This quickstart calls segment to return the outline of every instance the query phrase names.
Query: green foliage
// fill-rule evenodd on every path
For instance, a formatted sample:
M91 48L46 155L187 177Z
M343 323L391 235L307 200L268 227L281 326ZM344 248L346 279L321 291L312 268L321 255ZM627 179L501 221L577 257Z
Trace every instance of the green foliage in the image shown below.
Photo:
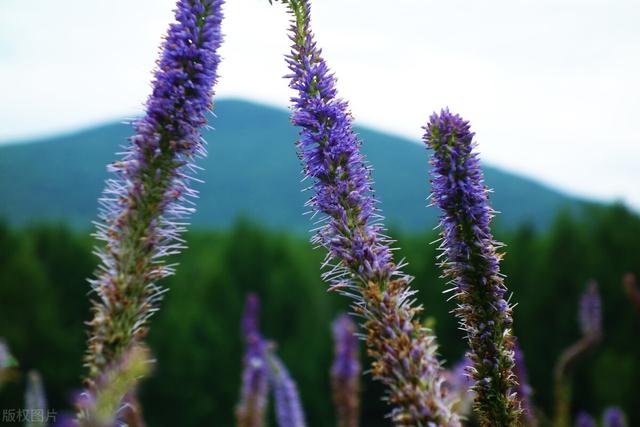
M233 427L233 410L239 394L242 348L239 325L245 293L257 291L263 302L262 324L265 335L277 341L279 353L297 380L311 426L331 426L335 424L330 396L329 369L333 352L329 326L336 312L346 309L344 298L328 293L319 276L323 254L298 235L269 231L243 220L227 231L196 230L186 235L190 248L180 257L177 275L165 281L170 290L152 325L149 343L157 362L152 377L141 385L145 417L151 426L175 425L186 426L209 424L224 427ZM624 272L640 273L640 218L621 206L592 209L579 220L568 214L560 215L548 231L542 232L528 225L496 236L508 244L503 268L515 302L515 331L526 355L535 399L548 413L552 407L552 371L558 354L580 336L577 320L578 299L589 277L599 281L604 311L604 340L600 346L575 365L573 385L573 412L583 408L597 414L606 406L617 403L628 411L631 426L640 423L634 403L640 375L640 345L637 338L640 319L626 299L620 282ZM71 392L81 387L84 321L89 317L86 279L95 266L90 239L57 225L16 229L0 226L0 331L25 372L34 368L42 373L51 409L69 408ZM425 316L433 319L443 355L451 364L459 359L466 347L451 311L453 305L442 292L447 288L435 264L435 232L407 235L391 230L409 263L406 271L418 277L413 284L426 308ZM389 425L384 419L385 405L378 400L383 391L367 377L363 382L363 423L368 427ZM8 385L0 395L0 408L20 408L24 386Z

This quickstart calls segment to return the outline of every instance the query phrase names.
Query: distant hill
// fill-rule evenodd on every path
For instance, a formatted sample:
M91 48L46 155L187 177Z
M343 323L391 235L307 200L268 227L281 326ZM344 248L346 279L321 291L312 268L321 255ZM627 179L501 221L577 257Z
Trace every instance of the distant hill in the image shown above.
M241 215L271 227L301 231L307 230L310 226L308 217L302 215L304 202L309 195L302 192L300 168L294 145L297 132L289 123L287 111L239 100L223 100L216 103L216 118L210 122L217 130L206 132L204 136L209 144L209 156L198 163L206 169L198 176L206 182L195 186L200 192L197 213L191 222L198 227L226 227ZM89 227L96 214L98 197L107 174L104 165L116 159L115 155L132 131L128 125L114 123L70 134L24 143L0 146L0 217L16 225L46 220L65 221L77 227ZM408 231L425 229L435 224L437 212L434 207L427 208L427 152L423 147L406 139L359 127L358 131L363 141L363 149L374 168L375 187L389 225ZM560 209L578 209L583 202L527 179L486 166L486 183L496 191L491 196L494 207L502 213L497 220L504 226L512 226L526 222L545 228Z

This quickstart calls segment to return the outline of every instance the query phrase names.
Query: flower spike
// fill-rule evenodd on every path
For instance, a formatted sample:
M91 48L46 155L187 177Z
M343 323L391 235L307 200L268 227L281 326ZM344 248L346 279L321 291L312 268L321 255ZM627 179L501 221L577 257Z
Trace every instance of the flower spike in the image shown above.
M283 363L271 350L268 354L270 377L274 395L276 417L279 427L306 427L306 422L297 386Z
M596 282L591 280L580 299L578 318L582 334L580 339L562 352L554 368L555 409L554 420L554 426L563 426L568 424L571 398L571 391L570 370L578 359L598 345L602 338L602 325L601 300Z
M352 127L352 119L346 102L338 98L334 78L321 54L310 27L310 4L308 0L284 0L292 17L290 32L292 51L288 57L290 87L297 92L291 99L293 104L292 123L300 128L298 147L304 173L312 182L313 194L307 205L320 217L320 226L312 241L328 251L325 265L329 267L323 276L333 289L353 298L353 310L363 318L368 352L373 359L371 373L386 386L386 401L393 405L390 417L394 424L400 426L460 426L459 416L451 410L453 402L443 384L443 370L436 356L437 346L433 334L416 319L422 308L413 305L414 291L408 286L412 278L404 274L393 260L389 241L383 234L384 230L372 191L370 171L360 150L360 143Z
M163 263L166 257L178 253L185 245L180 236L186 226L185 220L194 209L189 205L197 192L189 187L194 158L205 154L204 142L198 130L206 124L205 114L212 108L213 86L217 79L217 69L220 59L217 52L222 40L220 29L223 0L178 0L175 15L176 22L171 24L165 39L155 75L152 93L146 102L146 114L133 124L135 132L121 160L109 166L115 177L107 180L103 194L96 237L105 244L96 250L102 261L90 283L97 296L93 303L93 319L87 324L90 328L86 361L89 371L87 380L89 387L106 367L119 358L128 347L146 335L149 319L156 310L164 291L156 282L173 273L173 268Z
M236 409L237 427L261 427L265 425L265 419L269 388L269 381L268 362L266 356L267 345L259 330L259 300L256 294L249 294L246 301L242 324L246 348L242 380L241 399Z
M498 251L500 244L493 239L490 228L493 211L490 207L477 154L473 150L475 146L468 122L444 109L440 114L433 114L425 129L424 142L433 152L431 159L432 169L432 194L434 203L442 212L440 219L442 242L440 248L444 256L442 266L445 277L451 279L458 305L455 312L468 339L470 350L468 356L473 364L472 372L475 383L475 409L483 426L515 426L520 415L520 405L515 392L514 361L514 342L512 334L512 322L511 307L505 298L506 288L498 267L502 256Z
M333 331L335 346L335 357L331 372L331 380L333 392L334 403L336 407L337 427L358 427L359 423L360 393L360 378L361 370L358 347L359 343L356 335L357 327L351 318L346 314L340 314L333 323Z

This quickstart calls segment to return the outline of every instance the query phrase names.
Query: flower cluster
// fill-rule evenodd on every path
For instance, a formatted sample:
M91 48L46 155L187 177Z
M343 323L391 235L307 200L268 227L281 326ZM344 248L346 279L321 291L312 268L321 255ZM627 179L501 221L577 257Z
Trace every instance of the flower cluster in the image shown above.
M308 0L285 0L293 17L289 35L293 43L292 53L288 56L290 87L294 89L292 123L300 128L298 147L305 175L312 180L313 195L307 204L323 218L313 241L328 250L326 265L331 267L323 276L334 289L354 298L354 311L365 319L366 339L369 355L373 357L372 374L387 386L387 400L393 407L390 417L396 425L424 426L428 425L455 426L460 424L458 416L451 409L452 402L443 386L442 369L436 355L437 347L432 333L415 319L421 308L412 306L414 291L409 288L410 277L402 273L392 258L388 240L384 235L372 190L370 172L360 151L360 143L352 128L352 120L347 103L337 98L335 80L322 56L310 28L310 6Z
M86 361L89 368L89 386L100 375L104 368L119 357L129 345L146 335L149 317L157 310L157 304L163 293L156 281L172 274L172 268L162 262L165 257L178 252L184 247L180 235L185 229L185 220L193 210L189 203L196 193L190 186L193 158L206 154L199 130L206 122L205 114L212 108L212 88L217 79L217 68L220 61L217 51L221 43L220 25L222 0L179 0L175 12L176 21L169 29L155 76L152 93L146 104L146 114L134 123L135 134L121 159L110 166L115 177L107 181L101 202L102 206L96 236L106 244L97 250L102 262L90 284L98 297L93 303L93 318L90 322L89 346Z
M458 305L455 312L460 321L461 327L466 333L470 348L469 357L473 364L472 373L474 379L475 405L483 426L510 426L516 424L520 411L520 406L515 393L514 360L514 341L511 333L512 323L511 307L505 298L506 290L499 268L501 255L498 251L500 244L493 239L490 228L493 211L490 207L477 154L474 150L473 134L467 121L445 109L439 114L433 114L425 129L424 142L433 152L431 160L432 170L432 191L433 201L442 211L440 219L442 241L440 248L444 256L442 266L445 276L451 279Z

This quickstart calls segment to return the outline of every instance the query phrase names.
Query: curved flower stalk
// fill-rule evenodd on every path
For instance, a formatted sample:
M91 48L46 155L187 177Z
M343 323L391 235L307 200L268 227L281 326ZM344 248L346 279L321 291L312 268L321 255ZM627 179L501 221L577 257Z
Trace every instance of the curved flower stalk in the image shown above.
M620 408L616 407L610 407L604 410L603 417L603 427L627 427L627 423L625 414Z
M139 344L135 344L124 352L117 362L106 369L102 375L95 380L93 388L81 394L76 403L79 413L78 418L74 423L79 427L109 427L125 425L121 420L128 410L127 396L133 394L136 386L141 378L148 375L151 367L151 361L149 352L146 347Z
M514 368L514 374L518 384L516 388L518 396L519 396L522 410L521 417L521 424L527 427L537 427L538 423L531 398L533 393L532 389L528 381L528 374L524 359L524 354L517 341L515 339L514 354L514 359L515 363Z
M134 123L135 133L121 160L109 166L115 177L108 180L103 194L96 237L106 243L97 252L102 262L90 284L98 297L93 303L93 318L88 324L90 328L86 363L89 369L88 382L89 387L106 367L119 357L129 345L146 335L149 319L156 310L164 290L155 282L173 273L172 267L163 263L164 258L179 252L184 247L180 235L185 229L185 220L194 209L189 205L196 194L188 185L193 178L188 175L196 169L192 162L194 158L205 154L204 144L198 129L206 124L205 114L212 108L212 88L217 79L217 68L220 61L217 51L221 43L220 25L222 0L179 0L175 12L176 21L169 28L155 75L152 93L146 104L146 115Z
M623 279L623 285L628 298L631 303L640 315L640 290L637 285L635 275L632 273L626 273Z
M292 123L301 128L298 147L305 175L311 179L314 193L307 205L322 218L313 242L327 249L328 254L325 265L331 267L323 276L330 284L332 290L337 290L354 299L354 311L364 319L368 352L373 359L371 371L374 378L385 384L387 389L386 399L393 407L390 416L395 425L418 426L460 426L459 416L451 411L452 402L443 386L442 368L436 356L437 346L432 332L415 319L422 309L413 305L414 291L409 288L410 277L400 271L401 266L394 263L388 239L382 235L383 229L371 189L370 172L360 151L360 144L352 128L352 120L347 103L337 98L335 80L322 56L310 28L310 5L308 0L283 0L293 17L290 34L293 45L287 60L290 70L290 85L297 93L292 99L293 106Z
M28 374L26 391L25 396L25 408L28 412L27 422L25 423L25 427L43 427L47 425L47 420L48 416L47 409L47 402L41 377L39 373L35 371L30 371Z
M569 375L570 368L580 357L595 347L602 340L602 324L601 301L596 282L591 281L588 285L580 300L578 318L582 334L582 338L565 350L559 358L554 369L555 397L555 415L554 426L559 427L569 426L570 414L571 387Z
M306 423L304 414L297 387L283 363L271 350L267 355L269 366L269 375L273 390L275 405L275 409L276 417L279 427L305 427Z
M576 418L575 427L597 427L596 421L590 415L585 412L580 412Z
M267 347L266 343L259 331L259 299L254 293L247 296L243 318L242 325L246 348L240 401L236 409L237 427L261 427L265 425L265 419L269 387L269 375L266 355Z
M331 372L331 380L338 427L358 427L359 423L360 394L360 380L361 368L359 358L359 343L356 335L357 326L347 314L342 314L336 318L333 324L333 332L335 347L335 356Z
M474 379L475 409L483 426L511 426L517 423L520 411L514 373L514 342L512 334L512 322L511 307L505 299L506 289L498 267L502 256L497 249L502 245L495 241L491 233L490 224L494 212L490 207L477 153L473 151L475 146L468 122L444 109L440 114L433 114L425 129L424 142L432 151L432 195L434 203L442 212L440 219L442 242L440 246L444 259L441 264L445 276L451 279L458 305L455 312L460 321L461 327L466 333L470 349L468 356L474 365L471 372Z

